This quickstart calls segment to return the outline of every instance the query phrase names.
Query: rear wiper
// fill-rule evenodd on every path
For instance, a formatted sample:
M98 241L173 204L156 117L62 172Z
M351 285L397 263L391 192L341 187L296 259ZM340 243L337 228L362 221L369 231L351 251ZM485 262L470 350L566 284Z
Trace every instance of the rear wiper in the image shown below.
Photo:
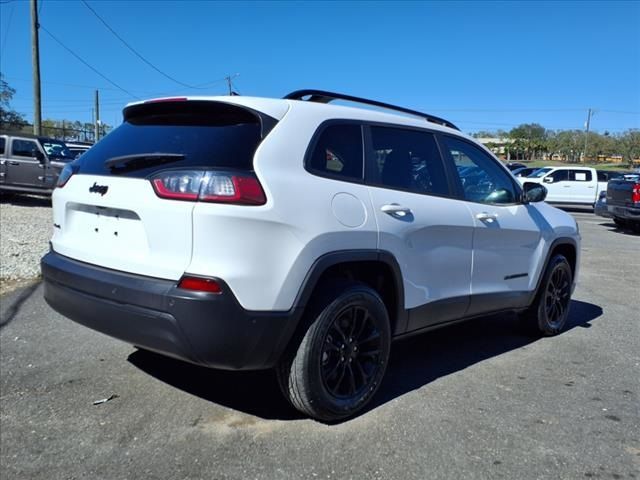
M186 155L171 153L137 153L139 154L134 154L112 157L104 162L105 167L114 170L129 170L145 168L157 165L183 160Z

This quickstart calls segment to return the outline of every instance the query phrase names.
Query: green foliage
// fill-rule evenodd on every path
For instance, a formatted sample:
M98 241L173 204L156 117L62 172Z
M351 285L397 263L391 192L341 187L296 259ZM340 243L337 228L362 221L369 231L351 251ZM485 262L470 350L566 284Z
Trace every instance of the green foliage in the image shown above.
M520 125L512 129L509 133L484 131L476 132L473 136L477 138L508 138L509 142L500 145L491 143L486 146L491 149L502 147L511 160L523 159L531 161L535 159L555 160L567 162L578 162L582 161L597 162L611 157L622 156L625 163L631 164L640 160L640 130L632 129L620 134L589 132L586 144L586 155L584 155L586 131L580 130L561 130L557 131L547 130L541 125L534 123Z
M11 109L10 102L15 94L16 91L5 81L2 74L0 72L0 129L13 130L19 130L24 126L28 124L23 115Z

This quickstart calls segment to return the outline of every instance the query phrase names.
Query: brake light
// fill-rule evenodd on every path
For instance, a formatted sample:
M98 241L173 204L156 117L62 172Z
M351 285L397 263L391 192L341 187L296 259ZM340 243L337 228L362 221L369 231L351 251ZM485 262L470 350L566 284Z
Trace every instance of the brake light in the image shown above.
M633 187L632 192L632 202L635 203L640 203L640 183L636 183Z
M200 291L209 293L222 294L222 289L220 285L216 280L209 278L187 276L183 276L180 280L178 284L178 288L195 291Z
M58 177L56 188L63 188L75 172L73 166L70 164L66 164L63 168Z
M182 170L160 172L150 179L155 192L159 197L168 199L249 205L262 205L266 203L266 198L263 190L255 174L216 171Z

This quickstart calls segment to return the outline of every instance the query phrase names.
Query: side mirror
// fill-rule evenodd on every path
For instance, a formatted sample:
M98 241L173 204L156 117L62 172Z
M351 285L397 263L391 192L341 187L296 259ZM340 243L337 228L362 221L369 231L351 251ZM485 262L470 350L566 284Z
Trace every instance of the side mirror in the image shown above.
M531 182L525 182L523 185L523 199L524 203L532 203L544 201L547 195L547 190L545 186L537 183Z
M46 158L45 157L45 156L41 151L37 150L33 153L34 158L35 158L41 163L45 163Z
M549 176L545 177L543 179L544 184L545 183L549 183L549 184L554 182L554 181L553 177Z

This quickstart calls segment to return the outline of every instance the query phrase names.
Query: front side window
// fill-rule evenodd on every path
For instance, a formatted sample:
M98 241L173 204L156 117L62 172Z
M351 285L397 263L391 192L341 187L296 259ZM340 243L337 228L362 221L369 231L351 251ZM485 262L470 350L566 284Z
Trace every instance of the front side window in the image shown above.
M443 162L433 134L426 132L396 128L375 126L370 128L375 159L373 177L375 183L384 187L405 190L422 194L449 195L449 190Z
M549 175L549 178L552 178L554 183L562 181L566 181L569 180L568 170L556 170Z
M509 176L497 163L494 159L477 147L469 143L453 137L445 136L444 141L447 148L453 159L464 193L465 200L482 203L497 204L511 204L516 202L518 197L516 189Z
M359 180L363 179L363 167L364 163L361 126L356 124L335 124L326 127L319 136L309 160L307 164L310 169L322 175L342 177L346 179Z
M12 143L12 155L32 158L36 156L36 152L39 151L35 141L14 139Z

